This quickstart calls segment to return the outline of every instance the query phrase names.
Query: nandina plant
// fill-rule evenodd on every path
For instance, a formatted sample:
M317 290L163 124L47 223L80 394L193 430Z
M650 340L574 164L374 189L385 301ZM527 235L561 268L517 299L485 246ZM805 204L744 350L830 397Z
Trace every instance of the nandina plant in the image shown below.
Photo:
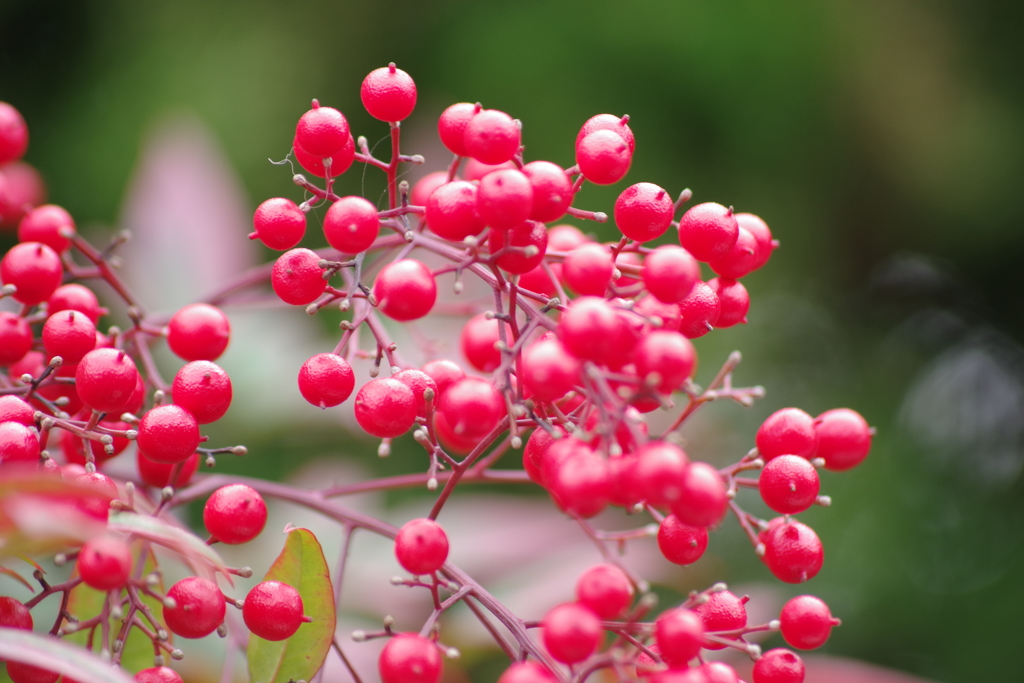
M510 660L501 682L584 681L602 675L625 681L727 683L739 681L732 666L705 660L707 652L731 647L754 659L753 683L800 683L805 673L799 654L781 647L765 653L748 636L776 630L793 649L819 648L838 622L823 601L808 594L793 599L768 623L748 623L745 597L717 583L657 612L647 582L624 567L616 549L653 534L667 563L698 563L721 525L738 522L767 571L786 583L806 583L822 568L824 549L816 533L793 516L830 500L820 493L819 470L850 470L867 456L873 432L859 414L843 407L814 417L792 406L766 419L746 455L719 469L683 449L678 431L703 404L724 399L749 407L764 389L733 386L740 354L734 351L703 388L693 378L698 356L690 340L745 321L750 299L740 278L767 264L777 244L763 219L709 200L682 211L693 195L641 181L622 190L611 212L622 238L603 244L560 222L565 216L606 223L608 213L573 206L583 184L615 184L625 178L637 146L627 117L600 113L581 125L573 164L525 160L520 122L507 113L468 103L452 104L438 119L438 135L455 157L411 188L398 180L401 166L426 162L401 150L401 122L415 110L414 79L393 64L368 74L359 93L366 110L390 126L391 157L373 157L364 137L354 138L343 112L316 102L298 120L288 161L304 169L292 177L305 199L270 198L256 209L251 237L282 253L274 262L175 312L155 313L134 297L112 265L119 238L101 250L77 233L72 217L58 206L17 205L19 242L0 261L1 294L18 305L0 315L0 517L2 571L33 591L29 600L0 597L0 654L14 683L182 681L170 664L189 655L189 640L218 632L228 648L245 648L253 683L319 679L332 649L356 682L375 676L353 668L344 652L372 639L386 639L375 674L386 683L435 683L458 650L445 644L444 613L464 602ZM405 475L313 490L263 480L208 473L220 454L246 455L245 446L206 446L203 427L222 418L231 402L231 377L215 363L229 343L258 344L260 339L232 339L228 312L236 298L261 296L310 316L333 304L347 314L338 340L295 369L299 391L314 411L353 401L357 423L387 456L394 439L412 438L426 451L426 468L411 466ZM588 569L568 591L577 597L542 614L515 614L448 556L461 541L444 530L444 505L467 482L541 485L551 496L550 514L570 516L601 551L605 562ZM335 617L349 542L356 531L393 539L396 560L407 573L391 583L418 590L432 611L424 622L400 624L382 613L382 628L335 639ZM456 294L468 277L481 281L494 295L463 327L460 339L467 366L445 357L410 365L389 335L388 326L432 315L438 296L437 277L454 272ZM264 579L245 596L234 591L231 577L252 575L221 560L217 544L245 544L262 534L268 498L305 506L336 522L344 553L333 571L312 531L291 528L276 559L261 560ZM337 503L345 493L411 486L434 492L429 515L395 526ZM334 193L334 179L356 163L386 174L387 207ZM13 106L0 102L0 162L18 162L28 145L28 127ZM91 283L109 284L131 323L126 329L107 326ZM606 531L594 519L609 506L635 516L635 530ZM187 567L188 577L166 586L154 552L157 547ZM204 501L204 530L184 528L173 510L191 501ZM170 382L153 361L153 346L166 343L183 364ZM310 212L319 212L329 249L302 248ZM102 472L115 457L137 458L137 476L122 481ZM762 520L742 507L756 490L779 518ZM24 574L34 557L52 557L62 575ZM51 596L60 603L54 623L35 624L35 609ZM371 377L357 377L350 364L357 355L374 359ZM660 409L674 416L665 430L649 427L646 415ZM494 467L515 457L523 469ZM358 331L373 342L360 349Z

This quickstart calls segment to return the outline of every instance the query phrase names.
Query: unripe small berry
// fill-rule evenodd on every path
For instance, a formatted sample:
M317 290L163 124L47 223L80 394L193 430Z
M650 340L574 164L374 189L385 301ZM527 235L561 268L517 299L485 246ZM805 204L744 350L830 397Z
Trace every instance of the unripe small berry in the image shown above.
M231 484L217 489L206 502L203 513L204 524L208 532L217 540L229 545L235 545L251 541L263 530L267 517L267 508L260 494L252 488L243 484Z
M376 69L366 76L361 86L361 101L369 114L379 120L391 122L402 121L411 114L416 104L417 94L415 83L408 73L395 67L393 63L388 66Z
M395 555L400 565L412 574L420 575L430 574L440 569L447 559L449 550L449 542L443 528L433 520L422 518L409 521L402 526L395 538Z
M242 614L245 624L254 635L269 641L279 641L288 639L298 630L303 621L303 601L297 590L286 583L271 580L259 583L251 589L244 600Z

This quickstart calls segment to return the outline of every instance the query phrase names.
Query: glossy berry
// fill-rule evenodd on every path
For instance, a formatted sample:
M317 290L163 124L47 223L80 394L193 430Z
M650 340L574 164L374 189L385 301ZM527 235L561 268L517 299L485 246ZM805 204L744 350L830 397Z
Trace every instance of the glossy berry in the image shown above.
M746 317L750 303L749 295L743 284L737 281L720 278L714 278L706 283L716 294L720 303L720 313L715 324L716 328L728 328L740 323L747 323Z
M776 648L764 653L754 665L752 675L753 683L803 683L805 676L805 667L800 657L796 654L783 648Z
M224 620L226 610L224 597L217 585L210 580L199 577L188 577L177 582L167 591L167 595L174 603L173 607L163 606L164 620L169 630L179 636L186 638L201 638L213 632Z
M25 305L34 306L48 299L60 285L63 273L63 267L57 252L47 245L37 242L22 242L11 248L0 261L0 281L6 285L13 285L18 289L12 296L17 301Z
M36 463L40 456L40 446L37 434L33 429L19 422L2 422L0 426L0 465L8 464L17 462L22 463Z
M205 360L212 361L221 356L229 344L231 330L228 318L219 308L206 304L200 303L186 306L176 312L168 324L167 331L168 344L174 354L187 361Z
M673 202L667 191L655 184L643 182L627 187L618 197L614 206L615 223L623 235L639 243L657 239L669 228L674 212Z
M55 683L60 677L59 673L42 668L20 662L9 660L7 663L7 673L12 683Z
M305 113L300 119L296 127L295 140L296 144L309 154L315 157L322 158L331 157L343 149L351 135L348 123L343 114L337 110L329 107L322 107L314 100L313 108Z
M324 233L329 244L335 249L346 254L357 254L369 248L377 237L379 232L380 222L376 208L367 200L358 196L346 196L333 203L325 215L323 221Z
M822 567L824 556L822 544L816 533L809 527L795 520L781 524L762 535L762 539L765 546L765 553L762 559L774 576L782 581L789 583L802 583L816 576Z
M515 274L524 274L538 267L545 255L548 243L548 234L544 224L534 220L529 220L507 231L493 230L488 235L488 248L492 255L508 247L509 249L497 258L497 265L505 271Z
M544 475L546 485L559 507L572 515L586 519L601 513L609 502L611 490L611 477L607 459L593 452L578 452L550 467L548 473Z
M565 603L551 609L543 618L543 643L553 658L563 663L572 664L582 661L595 652L600 641L602 633L597 615L589 608L578 603Z
M740 227L746 230L754 237L756 245L756 255L755 269L762 267L767 263L774 249L778 246L778 242L773 240L771 231L763 219L753 214L747 213L740 213L735 216Z
M410 369L406 369L392 375L392 378L404 383L413 393L415 398L417 416L422 417L426 417L426 393L428 389L433 393L433 404L436 405L438 390L436 382L427 374L420 370Z
M392 122L402 121L411 114L416 104L417 94L415 83L408 73L396 67L393 62L389 66L376 69L366 76L361 86L361 100L368 113L378 120Z
M34 410L28 403L18 396L12 395L0 396L0 423L9 422L16 422L30 427L35 425L34 416Z
M655 507L663 509L677 503L682 493L682 480L689 462L687 455L682 449L666 441L651 441L636 451L637 460L631 475L636 500L643 500Z
M76 388L78 396L85 405L94 410L116 416L128 409L139 382L139 376L135 364L125 352L111 348L93 349L82 358L75 371Z
M731 209L716 203L710 202L697 205L689 209L679 220L679 236L680 244L699 260L707 262L726 256L734 246L738 238L739 227Z
M523 172L516 169L502 169L489 173L480 180L477 193L477 214L486 225L499 230L508 230L523 223L530 217L533 206L533 188L529 179Z
M342 174L350 168L355 158L355 141L350 133L345 139L342 147L326 158L313 155L305 151L299 144L297 137L293 142L293 152L296 159L305 170L321 178L327 178L328 170L324 162L328 157L330 161L330 176L336 177Z
M60 253L69 248L71 241L60 232L67 230L74 233L76 229L75 222L71 216L64 208L51 204L35 207L27 212L20 222L18 228L18 242L40 242L52 248L55 252Z
M724 255L713 260L709 264L713 271L722 277L732 279L740 279L757 268L759 255L757 241L751 233L741 226L739 230L736 242L730 251Z
M254 232L249 234L249 239L259 239L266 246L272 249L281 251L293 248L302 241L306 228L306 216L292 200L279 197L269 199L260 204L255 213L253 219Z
M194 416L179 405L163 405L151 409L142 416L138 429L137 443L140 450L149 459L163 463L176 463L183 462L195 452L200 442L200 436L198 424Z
M422 371L430 377L435 382L437 392L435 398L435 407L439 399L451 385L465 377L465 371L457 364L452 361L442 359L428 362L422 367Z
M28 128L20 112L13 106L5 102L0 102L0 166L21 158L27 150L29 137Z
M735 670L727 664L723 662L712 661L704 663L697 669L704 677L705 683L743 683L739 678Z
M447 559L449 550L449 541L443 528L436 522L430 519L422 518L409 521L401 527L395 539L395 555L400 565L414 575L430 574L440 569Z
M635 151L635 142L634 135L628 125L629 116L620 117L610 114L600 114L592 117L585 122L578 134L575 144L578 145L588 135L599 130L609 130L621 137L627 144L630 155Z
M706 550L708 542L708 533L706 527L698 527L685 524L674 515L670 514L660 523L657 539L659 548L663 556L672 563L682 565L689 565L700 559Z
M643 281L649 292L660 301L666 303L675 303L685 298L700 279L701 272L699 264L690 253L681 247L673 245L663 245L658 247L644 258Z
M136 451L136 463L140 480L150 486L161 489L167 486L171 486L175 488L181 488L188 484L198 468L199 460L199 453L194 453L183 463L177 478L172 481L172 474L176 465L167 463L157 463L144 456L140 451Z
M483 163L494 165L511 160L518 150L520 143L520 132L518 123L506 113L498 110L485 109L475 114L466 125L464 132L464 147L467 155Z
M322 276L324 270L319 264L321 258L313 251L303 248L295 248L284 253L276 260L271 273L271 283L274 291L281 300L292 305L308 305L317 299L323 292L327 283Z
M392 378L376 378L366 383L358 392L354 404L356 421L370 435L382 438L392 438L402 435L412 427L416 417L416 401L412 390L399 380Z
M128 545L123 539L107 536L100 536L89 540L82 547L77 560L77 569L86 585L98 590L107 591L123 587L127 582L132 565L132 555Z
M548 161L532 161L523 167L522 172L528 178L533 190L533 198L531 211L529 216L531 220L547 223L557 220L564 216L573 199L572 182L570 178L560 166Z
M472 366L479 371L487 373L491 372L497 368L501 361L501 354L495 347L495 343L500 341L499 330L499 320L493 318L489 319L483 312L473 317L464 325L460 335L460 346L463 354ZM506 327L506 339L511 341L511 333Z
M278 581L270 580L259 583L250 590L243 603L242 616L247 627L254 635L269 641L280 641L291 637L299 628L303 622L303 601L297 590L288 584Z
M565 258L562 265L562 275L564 282L580 295L603 296L612 280L614 267L611 251L607 246L595 243L586 243L572 250Z
M412 188L409 198L409 203L418 206L425 206L427 201L434 190L448 182L447 177L447 171L437 171L429 173L417 181Z
M826 603L813 595L802 595L791 599L784 605L779 617L781 633L788 644L799 649L814 649L821 646L828 640L832 627L840 625L840 620L833 618Z
M557 683L557 680L551 672L542 665L536 662L528 660L513 663L509 668L505 670L499 678L497 683Z
M579 602L592 610L600 619L609 620L614 619L621 615L631 603L634 595L634 588L628 577L619 567L609 564L599 564L589 568L578 579L576 585L576 595Z
M638 375L645 379L656 379L654 386L657 391L667 394L679 389L692 374L696 363L696 353L691 342L680 333L667 330L655 330L643 337L633 350L633 361Z
M770 460L761 471L758 484L762 499L773 511L785 514L796 514L807 510L815 501L819 492L820 484L817 472L811 463L805 458L793 455L781 455Z
M387 641L378 658L378 671L382 683L436 683L440 679L442 667L441 660L437 645L432 641L413 633L401 633Z
M249 486L242 484L233 484L217 488L204 505L203 518L207 531L217 540L228 545L245 543L255 538L264 528L267 517L267 508L260 494Z
M522 354L522 381L536 399L543 401L553 401L562 397L581 383L579 360L566 349L562 342L557 339L545 339L527 347Z
M558 334L570 353L582 360L592 360L601 364L607 364L627 356L632 350L632 344L622 333L623 320L609 303L601 297L584 296L574 300L563 314L559 326Z
M42 338L48 357L61 356L65 364L72 365L77 364L88 352L93 350L96 345L96 328L90 319L84 314L77 311L70 310L60 312L49 317L43 327Z
M171 668L163 666L153 667L141 670L136 674L134 678L137 683L183 683L181 676Z
M707 601L694 607L692 611L698 615L703 623L705 632L735 631L747 626L747 616L745 605L749 598L748 596L739 597L728 591L721 591L710 594ZM724 649L725 645L705 639L703 648L715 650Z
M833 471L844 471L859 465L867 456L871 448L872 430L864 418L858 412L845 408L839 408L824 412L813 421L818 442L816 456L824 459L826 469Z
M5 596L0 596L0 627L13 628L25 630L31 630L33 626L33 621L30 610L22 603L14 598Z
M817 446L817 436L813 419L805 412L797 408L784 408L770 415L760 426L756 435L756 444L761 457L767 461L777 456L787 454L810 458L814 456Z
M174 379L171 390L174 403L184 408L191 413L199 424L207 424L217 421L228 411L232 398L232 387L229 375L217 365L209 361L193 361L180 369Z
M587 180L598 185L608 185L619 181L627 174L631 163L632 153L626 141L616 133L606 129L592 132L581 139L576 145L576 161L580 171Z
M479 439L485 436L495 428L506 413L505 403L501 395L490 382L478 377L466 377L450 385L442 394L438 407L455 434L470 439Z
M298 387L304 399L313 405L323 409L338 405L346 400L353 392L355 380L353 370L347 361L339 355L331 353L320 353L309 358L301 367L298 376Z
M720 522L728 507L728 498L726 488L722 477L714 467L704 462L691 462L684 472L680 487L680 498L672 504L672 512L684 523L693 526L705 527L712 526Z
M0 311L0 367L9 366L23 359L32 348L33 340L33 333L31 327L24 319L9 311Z
M467 156L464 139L465 129L469 122L481 109L480 104L459 103L449 106L441 115L438 122L438 131L440 139L446 148L454 154L461 156Z
M669 611L660 616L655 623L655 638L661 656L671 668L684 668L690 660L697 656L704 640L704 622L696 613L688 609L678 608Z
M373 286L373 294L381 311L390 318L403 322L418 319L427 315L434 306L437 296L437 285L428 267L416 259L403 259L387 264L378 274Z
M485 223L478 213L477 200L478 189L476 184L457 180L439 186L428 198L425 208L425 219L432 232L440 237L453 241L461 241L470 236L478 235L485 227Z
M107 310L100 306L95 294L88 288L76 283L59 286L47 301L47 311L51 316L59 311L68 310L74 310L84 313L95 325L100 317L106 314Z
M680 330L686 337L692 339L700 337L711 331L717 323L721 313L721 303L715 291L705 282L697 282L693 287L688 295L678 303L681 318Z

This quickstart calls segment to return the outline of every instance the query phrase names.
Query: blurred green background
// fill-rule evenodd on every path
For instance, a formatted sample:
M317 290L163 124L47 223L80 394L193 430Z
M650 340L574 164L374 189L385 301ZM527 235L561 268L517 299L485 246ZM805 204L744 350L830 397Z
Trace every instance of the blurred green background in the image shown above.
M783 245L766 268L745 280L754 300L749 325L699 340L704 380L732 347L746 354L736 382L766 385L768 397L750 411L716 405L703 424L719 424L717 436L693 438L714 448L749 444L760 420L778 408L795 404L814 414L841 404L860 410L879 431L874 450L862 468L844 475L825 475L823 487L836 504L804 516L826 542L827 566L806 589L825 598L845 621L825 649L949 683L1021 681L1018 643L1024 596L1024 350L1024 280L1021 276L1024 242L1024 141L1024 4L1010 0L714 1L468 1L117 2L0 0L0 98L20 108L33 131L28 160L44 172L52 201L63 204L82 225L116 225L124 192L149 126L168 111L191 111L210 127L244 182L251 208L269 196L296 196L285 171L266 162L287 152L296 119L314 97L347 113L354 131L376 141L387 132L359 106L358 87L365 73L392 60L414 75L421 96L407 127L409 138L426 141L438 114L452 102L477 100L523 120L527 157L571 165L575 133L596 112L629 113L638 148L628 180L609 188L586 187L576 205L606 211L626 184L645 180L764 216ZM300 436L258 432L223 436L269 451L289 447L295 464L332 438L322 424ZM765 580L767 574L734 532L722 532L730 581ZM360 191L358 172L339 181L344 192ZM288 469L279 460L262 472L282 476Z

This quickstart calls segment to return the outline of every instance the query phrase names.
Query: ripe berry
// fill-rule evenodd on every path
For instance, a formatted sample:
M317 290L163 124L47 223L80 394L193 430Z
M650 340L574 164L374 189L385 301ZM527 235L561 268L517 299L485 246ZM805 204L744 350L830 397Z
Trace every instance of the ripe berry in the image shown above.
M20 662L9 660L7 663L7 673L12 683L55 683L60 677L60 673Z
M174 603L173 607L163 606L163 616L168 629L177 635L186 638L201 638L213 632L224 621L225 611L225 599L217 585L211 581L200 577L188 577L177 582L168 590L167 595Z
M249 239L259 239L269 248L281 251L293 248L302 240L306 227L306 216L291 199L278 197L269 199L260 204L255 213L253 219L254 232L249 234Z
M565 603L551 609L543 618L543 641L546 648L555 660L568 664L572 664L585 660L597 649L602 633L597 615L589 608L578 603Z
M84 513L101 521L106 522L108 518L110 502L119 495L117 486L111 478L99 472L81 473L73 478L75 483L89 490L88 494L83 495L77 502L78 508ZM65 478L69 478L68 472L64 472Z
M37 434L33 429L19 422L2 422L0 426L0 465L4 465L17 462L22 463L36 463L40 456L40 446Z
M770 460L761 471L758 484L762 499L772 510L784 514L796 514L807 510L816 500L820 486L819 478L816 470L806 458L793 455L781 455Z
M9 366L23 359L32 348L33 334L31 327L24 319L11 312L5 311L0 311L0 367Z
M681 495L682 479L689 461L685 452L675 445L665 441L653 441L646 444L636 451L637 460L631 474L636 499L645 501L657 508L664 508L676 503Z
M501 395L490 382L478 377L466 377L450 385L442 394L438 407L455 434L470 439L480 439L492 431L498 424L507 411Z
M435 171L428 174L417 181L412 188L409 199L410 204L418 206L425 206L427 201L434 190L448 182L446 171Z
M791 598L784 606L780 614L780 630L787 643L795 648L808 650L818 648L827 641L832 627L840 625L840 620L832 617L828 605L817 597L808 595Z
M512 160L497 164L488 164L473 158L467 158L461 168L462 170L461 174L463 179L470 182L482 180L488 174L497 170L518 168Z
M488 236L488 248L492 256L508 246L512 248L497 257L497 265L505 271L515 274L524 274L538 267L545 255L548 243L548 233L543 223L533 220L529 220L507 231L491 230ZM525 286L521 280L520 285ZM532 249L532 253L527 252Z
M734 669L723 662L706 662L696 669L704 676L705 683L742 683Z
M591 609L601 619L609 620L617 618L632 603L634 588L628 577L619 567L609 564L600 564L589 568L578 579L576 585L576 594L578 602Z
M760 268L766 264L774 250L779 244L772 239L772 234L766 223L759 217L753 214L745 213L740 213L735 216L740 227L746 230L754 237L756 244L756 260L754 269Z
M542 401L553 401L562 397L580 383L580 364L577 358L568 352L562 342L557 339L545 339L530 346L522 353L522 380L526 388L530 390L533 396Z
M763 534L762 539L765 546L765 553L762 559L776 578L788 583L802 583L817 575L823 563L824 554L822 544L816 533L809 527L794 520L783 523Z
M530 216L533 206L533 188L530 180L523 172L516 169L501 169L487 174L480 182L477 193L477 214L486 225L499 230L508 230L525 222Z
M199 424L207 424L217 421L228 411L232 398L232 387L229 375L217 365L209 361L193 361L180 369L174 379L171 390L174 403L181 406L191 413Z
M64 310L76 310L85 314L95 325L100 317L106 314L107 310L100 306L95 294L88 288L76 283L59 286L50 297L47 303L47 311L51 315Z
M800 657L794 653L783 648L776 648L765 653L754 665L752 674L754 683L803 683L805 675L805 667Z
M402 322L421 318L427 315L434 306L437 296L437 287L431 271L420 261L413 259L404 259L387 264L378 274L373 286L373 295L377 301L378 307L388 317Z
M457 180L439 186L428 198L425 208L425 219L430 230L440 237L453 241L461 241L470 236L477 235L485 229L485 223L478 213L477 202L478 189L476 184L466 181Z
M269 641L280 641L291 637L299 628L303 622L303 601L297 590L291 586L281 582L271 580L261 582L252 588L244 600L242 612L244 623L254 635Z
M390 122L402 121L410 115L415 107L417 96L415 83L408 73L398 68L392 63L387 67L378 68L366 76L361 86L361 101L370 115L379 120Z
M697 205L689 209L681 218L679 224L679 243L700 261L708 262L726 256L734 246L738 238L738 224L731 209L716 203L710 202Z
M693 526L707 527L715 525L722 519L728 506L728 498L726 488L722 477L714 467L704 462L691 462L684 472L680 488L680 498L672 504L672 512L684 523Z
M482 372L489 373L496 369L501 361L501 354L495 347L495 343L500 340L499 331L499 320L494 318L489 319L483 312L472 317L464 326L460 334L460 346L463 354L472 366ZM511 339L510 333L506 330L506 339Z
M75 232L76 227L73 219L67 211L60 206L49 204L34 208L27 212L20 222L18 228L18 242L40 242L52 248L55 252L60 253L69 248L71 243L69 239L60 233L65 229Z
M678 303L681 319L680 330L685 336L691 339L698 338L710 332L717 323L721 312L721 303L715 291L705 282L697 282L693 287L688 295Z
M655 637L661 657L671 668L685 668L690 660L697 656L702 646L704 638L705 625L700 616L688 609L678 608L663 613L655 622Z
M740 323L746 323L746 316L750 304L749 295L743 284L737 281L720 278L714 278L707 283L718 297L721 307L720 313L715 324L719 328L727 328Z
M249 486L242 484L234 484L217 488L204 505L203 518L206 529L216 540L229 545L245 543L255 538L264 528L267 517L267 508L260 494Z
M500 164L512 159L518 151L520 144L520 131L518 122L506 113L498 110L485 109L475 114L467 124L464 133L464 145L467 155L486 164Z
M744 228L740 226L736 242L730 251L724 255L713 260L709 264L713 271L724 278L737 279L743 277L757 268L759 254L757 241L751 233Z
M123 539L106 536L91 538L82 546L77 562L77 569L86 585L101 591L107 591L123 587L127 582L132 564L131 550Z
M274 264L271 275L271 283L275 293L286 303L293 305L308 305L317 299L324 291L327 282L322 278L323 270L319 265L320 257L313 251L303 248L294 248L281 255Z
M163 405L151 409L142 416L138 429L137 444L145 456L154 461L164 463L176 463L183 462L195 452L200 442L200 436L198 424L195 418L190 412L178 405Z
M377 237L379 232L380 222L376 208L368 200L358 196L347 196L336 201L328 210L324 217L323 224L324 233L329 244L335 249L346 254L357 254L369 248Z
M180 473L176 479L172 481L171 478L175 465L166 463L157 463L144 456L140 451L136 451L136 458L137 468L141 481L150 486L161 489L167 486L171 486L175 488L181 488L188 484L198 468L199 454L194 452L183 464Z
M797 408L784 408L770 415L760 426L756 435L756 444L761 457L766 461L780 455L789 454L810 458L814 456L817 446L817 437L813 420L808 414Z
M867 456L871 448L872 430L865 420L858 412L845 408L839 408L824 412L814 420L814 426L818 441L816 456L825 459L825 468L831 471L844 471L859 465Z
M554 226L549 231L549 245L551 250L568 252L583 244L593 241L578 228L572 225L563 224Z
M509 668L505 670L499 678L497 683L557 683L557 680L551 672L542 665L536 662L527 660L513 663Z
M635 151L635 140L632 132L628 125L629 116L620 117L610 114L600 114L592 117L585 122L578 134L575 144L578 146L583 139L588 135L599 130L607 130L617 133L627 144L630 155Z
M322 107L314 100L313 108L306 112L299 120L296 127L295 141L298 146L310 155L319 158L332 157L344 147L351 135L348 123L343 114L337 110L329 107Z
M425 394L428 389L433 393L435 405L438 393L437 384L429 375L422 371L413 369L405 369L391 376L407 386L414 394L416 405L417 416L426 417L426 401Z
M45 201L46 189L42 179L37 170L27 163L21 162L14 162L0 168L0 225L14 226L19 222L27 208L38 205Z
M338 405L346 400L353 392L355 380L353 370L345 359L333 353L321 353L311 357L301 367L298 376L298 386L303 398L313 405L322 409Z
M468 436L463 433L456 433L447 420L444 413L438 411L434 413L434 430L440 444L451 453L463 455L468 454L479 444L478 439Z
M592 132L581 139L576 145L576 161L580 171L587 180L597 185L608 185L619 181L627 174L631 163L632 153L626 141L616 133L606 129Z
M187 361L205 360L212 361L220 357L228 345L231 330L228 318L220 309L210 305L200 303L186 306L176 312L167 325L167 338L171 351L181 358Z
M0 102L0 166L21 158L27 149L29 136L27 126L20 112L13 106L5 102Z
M465 377L465 371L457 364L452 361L443 359L428 362L422 367L422 371L435 381L436 386L435 407L441 397L451 385Z
M438 131L441 141L448 150L459 156L467 156L464 139L466 126L469 122L481 109L480 104L458 103L450 106L441 114L438 123Z
M644 258L643 281L650 293L660 301L666 303L674 303L680 301L689 294L695 284L700 281L700 265L690 253L681 247L673 245L661 245Z
M395 555L400 565L412 574L419 575L430 574L440 569L447 559L449 550L449 542L443 528L435 521L421 517L405 523L398 532L395 539Z
M19 601L12 597L0 596L0 627L12 628L26 630L31 630L33 626L33 621L30 610Z
M139 382L139 374L134 363L126 353L112 348L100 348L88 352L78 364L75 373L77 395L85 405L96 411L118 416L129 408Z
M732 631L741 629L747 625L747 616L745 606L749 596L738 597L729 591L721 591L709 594L707 602L694 606L693 611L698 615L703 623L705 632L711 632ZM723 649L725 645L706 640L703 644L704 649L718 650Z
M61 283L63 267L57 252L47 245L37 242L22 242L11 248L0 261L0 280L3 284L14 285L18 290L12 295L16 301L29 306L34 306L48 299Z
M607 459L591 451L584 450L570 455L559 462L552 461L545 476L545 482L557 505L566 512L581 518L590 518L604 510L608 503L611 486L610 473Z
M544 223L551 222L559 219L564 216L573 199L572 182L570 178L560 166L548 161L533 161L523 167L522 172L528 178L533 191L533 199L529 219Z
M84 314L73 310L59 312L49 317L44 325L42 335L43 341L48 357L61 356L64 362L69 365L77 364L87 353L96 347L96 328L90 319Z
M331 159L330 170L331 177L337 177L349 169L355 159L355 141L350 133L345 139L343 146L327 158ZM324 163L325 158L313 155L307 152L300 146L297 137L293 140L293 152L296 159L305 170L321 178L326 178L328 172Z
M14 395L5 395L0 397L0 423L9 422L16 422L30 427L35 426L34 415L34 409L25 401L19 397Z
M667 330L655 330L646 335L634 348L633 359L639 377L646 379L653 374L657 377L655 387L657 391L667 394L679 389L692 374L696 363L696 353L691 342L680 333Z
M558 329L559 335L568 350L580 360L592 360L601 364L609 364L628 357L632 350L632 340L623 334L624 321L607 301L599 297L583 296L573 301L563 314Z
M382 683L436 683L440 678L442 665L437 645L432 641L413 633L401 633L387 641L379 656L378 671Z
M634 312L660 324L661 329L676 331L680 331L682 319L679 307L676 303L664 303L652 296L641 298L633 308Z
M586 243L572 250L565 258L562 265L562 276L565 282L576 292L582 295L603 296L612 280L614 266L611 252L606 245L594 243Z
M685 524L674 515L669 514L661 523L658 532L657 539L659 548L664 557L671 562L681 565L687 565L696 562L705 552L708 542L708 533L706 527L698 527Z
M183 680L178 673L166 666L161 666L157 667L153 667L141 670L136 674L134 678L137 683L183 683Z
M356 421L370 435L382 438L392 438L404 434L415 423L416 413L416 401L413 392L402 382L393 378L375 378L363 385L357 394L354 405Z
M644 242L657 239L670 227L674 211L673 200L663 188L651 183L642 182L626 188L618 197L614 206L614 214L616 225L625 236L637 242Z

